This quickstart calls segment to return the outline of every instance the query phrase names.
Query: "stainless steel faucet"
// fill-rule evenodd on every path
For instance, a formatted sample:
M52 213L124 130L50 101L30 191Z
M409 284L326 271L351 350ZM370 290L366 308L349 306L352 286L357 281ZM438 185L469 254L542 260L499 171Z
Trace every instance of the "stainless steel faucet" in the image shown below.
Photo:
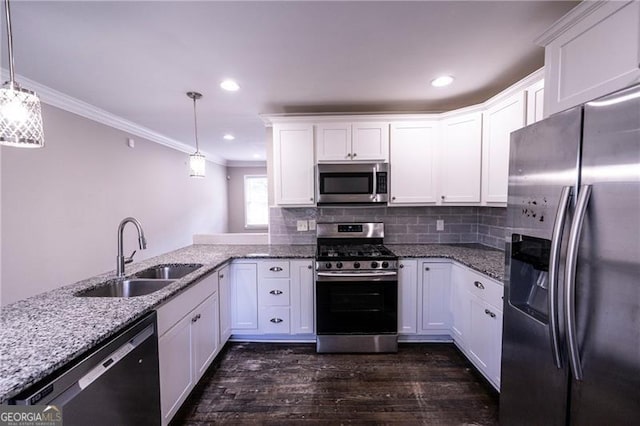
M136 252L136 250L134 250L130 257L125 258L123 254L123 234L124 228L127 223L132 223L136 226L138 234L139 249L146 249L146 241L142 227L139 221L132 217L127 217L120 222L118 229L118 239L117 272L118 277L124 276L125 270L125 265L131 263Z

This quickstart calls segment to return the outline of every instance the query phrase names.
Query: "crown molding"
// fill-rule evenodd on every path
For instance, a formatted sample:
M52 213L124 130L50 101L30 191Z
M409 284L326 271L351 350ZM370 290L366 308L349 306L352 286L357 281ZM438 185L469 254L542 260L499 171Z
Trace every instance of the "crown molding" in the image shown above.
M20 75L16 75L16 80L24 87L36 92L40 98L41 102L105 125L148 140L179 151L190 154L194 152L194 147L156 132L148 128L99 108L95 106L68 95ZM227 166L227 161L220 156L204 151L200 151L205 155L206 160L220 165ZM9 72L3 68L0 74L3 80L8 79Z
M259 168L267 167L267 165L266 161L247 161L231 160L227 160L227 162L226 166L229 167L261 167Z
M583 0L577 5L563 16L550 27L534 40L534 44L544 47L548 45L552 41L589 15L601 7L605 6L609 2L604 0Z

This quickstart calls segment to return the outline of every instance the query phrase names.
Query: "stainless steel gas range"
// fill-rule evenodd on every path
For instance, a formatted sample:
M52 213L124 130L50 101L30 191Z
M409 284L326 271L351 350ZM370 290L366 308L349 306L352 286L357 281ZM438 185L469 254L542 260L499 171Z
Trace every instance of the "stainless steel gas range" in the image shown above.
M351 352L397 352L398 278L398 257L383 245L384 223L317 223L316 281L316 314L317 352L322 353Z

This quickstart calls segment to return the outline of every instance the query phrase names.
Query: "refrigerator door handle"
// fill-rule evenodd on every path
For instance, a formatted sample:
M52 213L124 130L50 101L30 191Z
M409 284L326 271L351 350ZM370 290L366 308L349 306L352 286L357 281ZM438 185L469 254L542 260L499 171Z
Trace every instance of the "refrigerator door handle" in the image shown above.
M574 378L579 381L583 379L583 375L578 345L575 309L575 294L576 280L577 262L579 243L587 207L591 193L591 185L581 185L576 205L576 212L570 230L566 266L565 289L565 321L567 329L567 338L569 353L569 358Z
M573 191L571 186L565 186L562 190L556 216L553 230L550 254L549 275L549 294L548 301L549 323L549 328L553 358L555 364L558 369L562 369L562 363L559 338L558 309L558 283L559 265L561 250L563 230L565 223L570 199Z

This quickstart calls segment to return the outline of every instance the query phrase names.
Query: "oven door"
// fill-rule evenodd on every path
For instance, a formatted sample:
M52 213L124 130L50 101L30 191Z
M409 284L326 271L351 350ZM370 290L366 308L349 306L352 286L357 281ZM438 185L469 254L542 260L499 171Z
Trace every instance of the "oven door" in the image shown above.
M368 203L383 203L388 201L387 188L387 164L381 163L364 163L362 164L321 164L317 166L318 176L318 204Z
M316 283L316 326L318 335L345 334L397 334L397 273L390 271L368 273L364 272L343 273L339 272L318 272Z

